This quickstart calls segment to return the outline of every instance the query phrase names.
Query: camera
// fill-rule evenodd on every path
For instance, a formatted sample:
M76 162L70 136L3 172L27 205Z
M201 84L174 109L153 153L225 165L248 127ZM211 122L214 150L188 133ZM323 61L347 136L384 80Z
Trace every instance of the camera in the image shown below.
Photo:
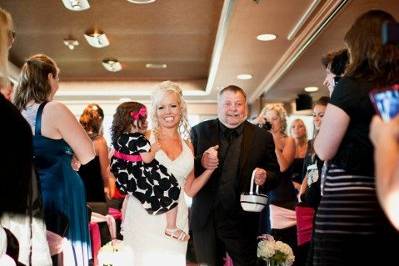
M267 121L262 125L261 126L262 128L267 130L271 130L272 126L272 124L268 121Z

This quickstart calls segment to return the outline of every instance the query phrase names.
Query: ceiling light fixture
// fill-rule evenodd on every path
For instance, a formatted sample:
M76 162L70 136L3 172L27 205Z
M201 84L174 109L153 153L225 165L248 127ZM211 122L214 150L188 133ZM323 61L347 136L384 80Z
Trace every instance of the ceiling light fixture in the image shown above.
M167 68L167 64L158 64L148 63L144 66L147 68L158 69L163 69Z
M86 31L84 35L85 38L90 45L97 48L101 48L105 47L109 45L109 41L106 35L103 31Z
M316 92L320 89L319 88L315 86L311 86L309 87L305 87L304 90L306 92L313 93L311 92Z
M127 0L128 2L136 4L147 4L155 2L157 0Z
M277 37L277 35L273 34L261 34L257 36L257 38L256 36L257 40L262 41L271 41L276 39Z
M73 11L82 11L90 8L90 6L88 2L88 0L62 0L63 3L66 8Z
M117 72L121 70L122 68L122 66L118 60L113 58L107 58L103 60L102 63L105 69L111 72Z
M75 47L79 45L79 42L77 40L73 39L64 39L64 43L70 50L74 50Z
M238 76L237 74L237 79L243 80L247 80L252 79L252 75L250 74L239 74Z

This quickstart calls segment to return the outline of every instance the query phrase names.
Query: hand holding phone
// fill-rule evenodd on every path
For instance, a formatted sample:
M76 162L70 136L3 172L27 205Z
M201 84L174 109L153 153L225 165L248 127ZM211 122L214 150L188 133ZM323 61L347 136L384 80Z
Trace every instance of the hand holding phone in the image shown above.
M399 114L399 83L394 85L383 89L376 89L371 91L369 95L372 102L376 111L384 121L389 121L394 117Z

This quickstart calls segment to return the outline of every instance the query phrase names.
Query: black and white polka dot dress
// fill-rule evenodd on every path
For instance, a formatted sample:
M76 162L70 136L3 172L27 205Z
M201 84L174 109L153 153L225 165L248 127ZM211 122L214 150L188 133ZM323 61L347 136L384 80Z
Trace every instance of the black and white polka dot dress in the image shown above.
M155 159L149 163L145 163L141 160L140 153L149 152L151 147L150 143L143 134L137 133L130 133L128 134L122 134L118 139L116 144L114 144L115 152L111 160L111 170L116 178L116 185L123 193L132 195L138 199L149 214L155 215L164 213L177 206L181 189L175 177L168 172L167 168Z

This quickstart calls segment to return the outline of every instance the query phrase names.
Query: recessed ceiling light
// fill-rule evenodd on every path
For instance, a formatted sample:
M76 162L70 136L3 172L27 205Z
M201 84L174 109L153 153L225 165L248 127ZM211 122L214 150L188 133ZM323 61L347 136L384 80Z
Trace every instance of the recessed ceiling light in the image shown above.
M105 47L109 45L109 41L105 33L101 31L87 31L84 35L85 38L90 45L97 48L101 48Z
M90 8L90 6L87 0L62 0L63 3L66 8L73 11L80 11L85 10Z
M136 4L147 4L155 2L157 0L126 0L129 2Z
M144 66L146 66L146 68L161 69L167 68L167 64L158 64L148 63Z
M70 50L74 50L75 47L79 45L79 42L77 40L73 39L64 39L64 43Z
M309 86L311 87L306 87L303 89L307 92L316 92L320 89L319 88L314 86Z
M256 37L258 39L256 40L263 41L271 41L276 39L278 37L274 34L261 34Z
M111 72L117 72L121 70L122 69L122 65L120 63L117 59L109 58L102 60L102 63L105 69Z
M239 74L241 75L237 75L237 79L243 80L247 80L252 79L252 75L250 74Z

